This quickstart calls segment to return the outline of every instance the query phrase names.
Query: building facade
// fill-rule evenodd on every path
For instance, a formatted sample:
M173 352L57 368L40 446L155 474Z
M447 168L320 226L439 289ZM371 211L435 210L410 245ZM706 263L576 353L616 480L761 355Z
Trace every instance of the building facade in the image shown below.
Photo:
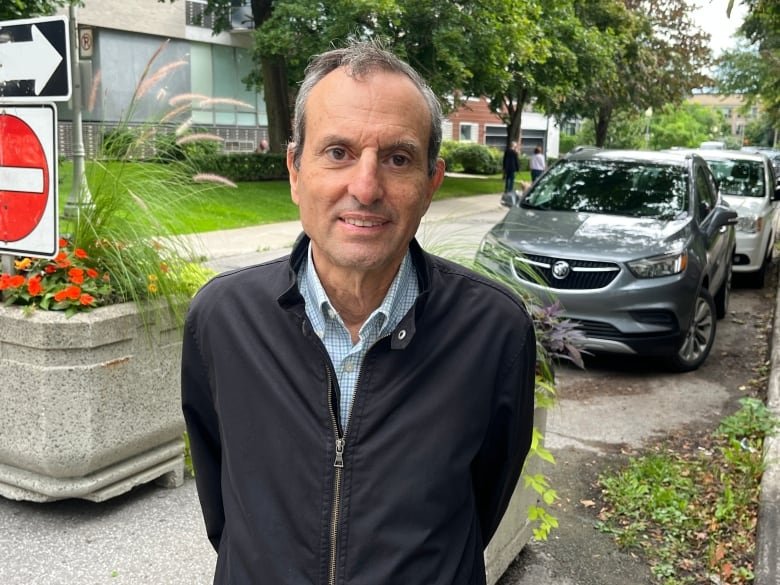
M445 139L482 144L504 150L507 139L507 127L500 117L491 111L487 98L468 98L463 104L448 116L444 129ZM559 157L559 147L560 129L554 119L532 111L523 111L521 121L521 133L520 146L523 154L530 156L536 146L540 146L547 156L555 158Z
M242 82L254 66L251 56L252 37L244 5L236 7L232 15L233 29L216 35L212 34L211 21L203 17L206 0L181 0L171 3L142 0L91 0L77 11L79 67L82 81L81 101L85 148L88 154L95 154L103 135L120 125L130 126L153 123L158 127L173 129L183 123L191 123L193 128L218 135L224 139L223 148L227 151L252 151L266 134L267 119L262 95ZM59 105L59 143L61 154L70 156L72 148L72 101Z
M738 144L744 144L745 129L746 125L758 118L759 112L757 106L752 106L746 113L744 109L746 101L744 97L740 95L731 95L711 93L699 93L690 97L688 101L711 109L715 109L721 112L730 129L731 137L735 139Z

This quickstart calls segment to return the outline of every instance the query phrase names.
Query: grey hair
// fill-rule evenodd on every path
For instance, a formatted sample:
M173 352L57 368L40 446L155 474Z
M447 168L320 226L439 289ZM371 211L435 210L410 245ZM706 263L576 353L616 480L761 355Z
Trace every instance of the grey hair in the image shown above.
M347 47L328 51L316 56L308 65L296 99L293 126L293 163L295 168L299 169L305 138L306 104L315 85L331 72L339 68L344 68L347 74L354 78L360 78L377 71L402 74L409 78L422 95L430 112L431 120L430 136L428 146L428 176L434 176L442 140L442 109L439 100L431 89L414 68L374 42L352 42Z

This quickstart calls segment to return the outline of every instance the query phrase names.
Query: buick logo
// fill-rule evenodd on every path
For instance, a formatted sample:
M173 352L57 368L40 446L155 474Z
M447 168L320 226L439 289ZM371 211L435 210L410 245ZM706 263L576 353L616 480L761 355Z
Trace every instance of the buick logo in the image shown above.
M558 261L553 264L552 269L552 273L555 278L559 280L565 279L569 275L571 271L570 265L564 261Z

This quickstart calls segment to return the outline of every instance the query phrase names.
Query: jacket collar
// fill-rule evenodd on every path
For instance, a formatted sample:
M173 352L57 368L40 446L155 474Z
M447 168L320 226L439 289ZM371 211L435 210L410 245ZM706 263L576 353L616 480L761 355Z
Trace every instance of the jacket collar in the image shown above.
M418 280L420 292L414 306L402 319L391 336L391 348L396 349L404 349L415 335L417 319L422 313L429 294L432 280L432 257L422 249L417 240L413 239L410 243L410 249L412 261ZM305 314L304 301L298 287L297 272L306 257L310 239L305 233L301 233L294 245L288 260L288 278L286 288L277 299L281 307L295 312L299 314Z

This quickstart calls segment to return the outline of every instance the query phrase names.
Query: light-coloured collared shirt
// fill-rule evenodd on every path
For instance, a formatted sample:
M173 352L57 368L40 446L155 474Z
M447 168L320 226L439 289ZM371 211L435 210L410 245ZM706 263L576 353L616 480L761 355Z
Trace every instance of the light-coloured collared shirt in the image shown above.
M340 390L339 414L343 432L347 430L348 420L361 367L368 350L381 338L390 334L413 305L419 293L419 287L409 251L405 256L395 277L381 305L371 313L359 330L359 341L353 345L350 334L339 315L333 307L316 272L312 259L312 249L310 243L307 260L303 262L298 274L300 291L304 299L306 312L315 332L322 341L333 363Z

